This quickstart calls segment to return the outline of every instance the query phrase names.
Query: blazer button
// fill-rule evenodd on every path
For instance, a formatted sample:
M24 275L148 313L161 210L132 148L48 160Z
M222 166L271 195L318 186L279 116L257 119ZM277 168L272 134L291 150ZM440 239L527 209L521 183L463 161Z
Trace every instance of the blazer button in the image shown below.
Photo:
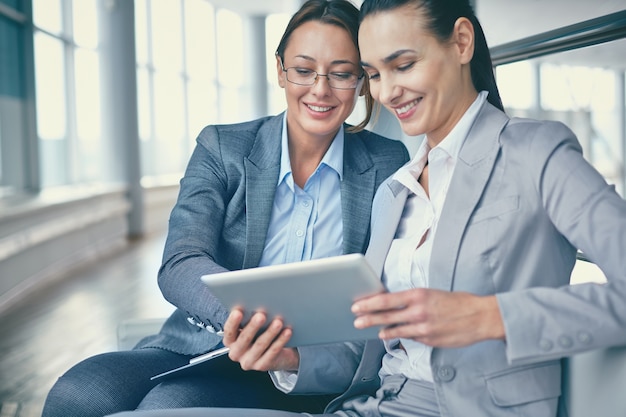
M577 334L577 338L579 342L585 345L589 345L592 341L592 337L590 333L583 331L582 331Z
M546 339L542 339L539 343L539 347L544 351L548 351L552 349L553 348L553 344L550 340Z
M558 342L561 347L565 348L569 348L573 346L573 341L570 337L562 335L558 338Z
M443 366L438 369L437 374L438 378L443 382L448 382L452 381L455 377L456 372L454 367L448 366Z

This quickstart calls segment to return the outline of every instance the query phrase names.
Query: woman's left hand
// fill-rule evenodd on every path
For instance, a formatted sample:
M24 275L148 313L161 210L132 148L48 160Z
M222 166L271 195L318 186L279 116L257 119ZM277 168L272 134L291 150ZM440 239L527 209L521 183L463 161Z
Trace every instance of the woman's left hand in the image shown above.
M479 296L465 292L452 292L423 288L417 288L409 290L375 295L355 302L351 310L356 314L355 327L360 328L375 326L384 326L378 335L382 339L405 338L414 340L433 347L464 347L484 340L495 339L505 340L504 326L495 295Z
M233 308L224 326L224 335L223 342L225 346L229 347L229 358L235 362L239 362L242 369L247 370L267 371L274 370L297 370L299 365L299 355L297 349L284 347L292 335L292 330L284 326L282 321L278 318L273 318L265 330L262 330L268 319L264 313L258 312L253 315L247 324L243 325L244 312L239 308Z

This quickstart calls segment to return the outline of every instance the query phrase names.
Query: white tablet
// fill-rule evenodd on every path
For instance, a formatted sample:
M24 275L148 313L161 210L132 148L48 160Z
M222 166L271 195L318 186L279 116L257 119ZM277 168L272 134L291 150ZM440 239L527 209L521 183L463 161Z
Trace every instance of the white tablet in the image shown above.
M279 315L294 333L287 346L298 346L377 338L379 328L357 329L353 326L355 317L350 308L354 301L368 295L384 291L383 285L362 254L344 255L294 263L268 266L213 274L202 276L202 280L227 309L237 306L243 307L246 314L246 321L254 311L263 311L267 313L269 321Z

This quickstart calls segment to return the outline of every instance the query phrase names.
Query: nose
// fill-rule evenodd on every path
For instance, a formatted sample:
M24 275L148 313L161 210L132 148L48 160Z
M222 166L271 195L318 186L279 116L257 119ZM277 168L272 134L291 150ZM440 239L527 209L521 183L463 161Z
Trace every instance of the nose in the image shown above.
M384 77L381 75L378 81L374 83L370 83L370 88L372 92L372 96L383 105L388 104L393 104L398 98L401 94L401 89L394 80L393 77L386 76Z
M329 85L329 76L326 74L320 74L318 73L315 79L315 83L310 88L317 94L322 94L324 95L329 94L331 89Z

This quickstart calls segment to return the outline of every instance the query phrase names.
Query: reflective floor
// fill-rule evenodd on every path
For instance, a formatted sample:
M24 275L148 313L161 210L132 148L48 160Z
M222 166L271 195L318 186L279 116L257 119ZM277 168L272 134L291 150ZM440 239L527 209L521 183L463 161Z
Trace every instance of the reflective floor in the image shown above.
M157 235L133 242L119 254L100 260L95 264L77 271L29 296L22 304L0 315L0 417L40 417L45 396L57 378L75 363L87 357L117 348L117 325L127 319L166 317L174 308L162 298L157 285L156 276L160 261L165 236Z

